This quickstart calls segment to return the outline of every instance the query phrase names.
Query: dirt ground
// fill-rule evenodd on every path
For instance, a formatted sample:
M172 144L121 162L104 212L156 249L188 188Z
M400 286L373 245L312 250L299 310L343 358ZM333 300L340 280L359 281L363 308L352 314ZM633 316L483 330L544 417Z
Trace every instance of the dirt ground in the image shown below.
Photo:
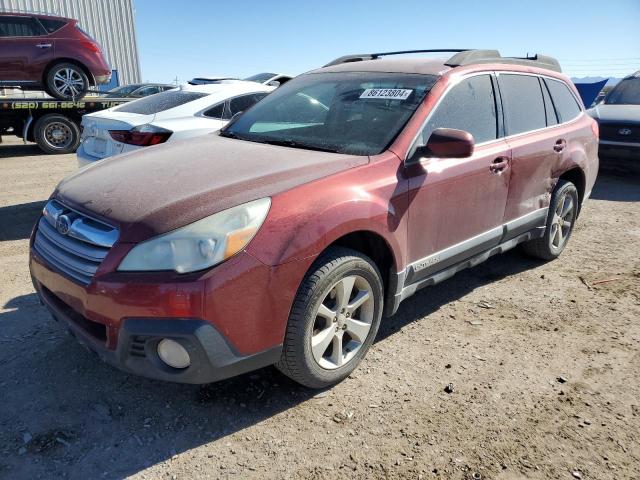
M332 479L336 478L547 479L629 479L640 477L640 178L601 175L564 255L555 262L541 263L511 252L419 293L402 305L398 314L383 321L379 337L361 367L342 384L321 393L298 386L271 368L207 386L167 384L124 374L98 361L52 320L35 296L28 274L28 236L42 206L57 182L75 169L74 156L42 156L37 149L5 138L0 154L0 478L137 478ZM453 393L445 393L446 385L453 384Z

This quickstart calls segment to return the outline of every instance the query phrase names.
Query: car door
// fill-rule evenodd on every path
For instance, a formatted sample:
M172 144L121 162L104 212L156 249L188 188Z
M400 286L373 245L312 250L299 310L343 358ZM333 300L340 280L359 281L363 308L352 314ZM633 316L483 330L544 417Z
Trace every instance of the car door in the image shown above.
M549 94L541 78L531 75L512 73L500 73L497 78L502 100L507 141L512 151L511 179L504 220L507 227L507 239L536 227L544 225L553 185L553 172L559 161L559 152L563 147L564 140L554 126L559 122L549 99Z
M509 165L510 151L501 134L501 120L498 114L495 84L490 73L464 78L446 93L427 119L416 145L424 145L435 128L453 128L466 131L473 135L475 143L474 153L468 158L449 159L443 158L421 158L419 167L408 165L406 171L414 171L409 177L409 208L408 253L411 266L407 282L412 283L498 244L502 235L502 223L509 185L510 171Z
M41 82L45 65L53 58L54 46L54 41L47 38L46 32L35 18L27 16L0 15L0 81L11 82Z

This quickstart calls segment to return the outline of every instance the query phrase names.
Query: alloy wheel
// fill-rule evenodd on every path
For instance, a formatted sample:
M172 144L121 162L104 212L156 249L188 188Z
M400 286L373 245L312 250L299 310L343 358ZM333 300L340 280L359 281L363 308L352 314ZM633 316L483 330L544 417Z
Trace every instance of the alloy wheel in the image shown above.
M330 288L317 309L311 337L311 349L313 357L320 367L330 370L340 368L352 360L365 342L371 329L374 313L374 300L373 289L366 279L357 275L351 275L340 279Z
M574 219L574 211L575 207L573 198L570 194L565 193L558 203L552 220L550 238L552 247L556 249L562 249L570 234Z
M70 98L74 98L80 96L84 89L84 81L80 73L74 69L67 67L57 70L53 77L53 82L55 90L61 95Z

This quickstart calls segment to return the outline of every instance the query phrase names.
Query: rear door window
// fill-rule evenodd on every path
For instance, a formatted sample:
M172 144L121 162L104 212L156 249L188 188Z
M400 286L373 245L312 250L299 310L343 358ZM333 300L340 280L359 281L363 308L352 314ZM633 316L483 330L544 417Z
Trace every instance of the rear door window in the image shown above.
M545 79L558 114L560 121L564 123L576 118L580 114L581 109L576 99L570 91L568 86L562 82L549 79Z
M477 75L461 81L446 94L425 126L422 133L422 144L426 143L434 130L438 128L451 128L465 131L472 134L477 144L497 139L497 121L495 97L490 75Z
M174 108L204 97L208 95L207 93L184 91L185 90L170 90L136 100L118 107L114 110L121 112L148 115L157 113Z
M0 37L31 37L45 34L39 23L33 17L5 16L0 16Z
M513 135L546 127L547 123L544 103L540 84L537 77L527 75L499 74L498 79L502 99L507 135Z

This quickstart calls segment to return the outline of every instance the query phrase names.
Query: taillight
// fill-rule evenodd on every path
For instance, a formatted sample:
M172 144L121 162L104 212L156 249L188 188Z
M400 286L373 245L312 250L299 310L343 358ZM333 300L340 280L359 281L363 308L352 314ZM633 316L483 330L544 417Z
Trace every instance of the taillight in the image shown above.
M100 46L96 43L92 41L88 40L81 40L80 43L82 47L94 53L101 53L101 51Z
M109 130L109 134L115 141L131 145L140 146L151 146L166 142L172 134L172 131L149 125L144 125L128 130Z
M596 138L599 138L599 125L597 121L593 119L592 124L592 129L593 133Z

